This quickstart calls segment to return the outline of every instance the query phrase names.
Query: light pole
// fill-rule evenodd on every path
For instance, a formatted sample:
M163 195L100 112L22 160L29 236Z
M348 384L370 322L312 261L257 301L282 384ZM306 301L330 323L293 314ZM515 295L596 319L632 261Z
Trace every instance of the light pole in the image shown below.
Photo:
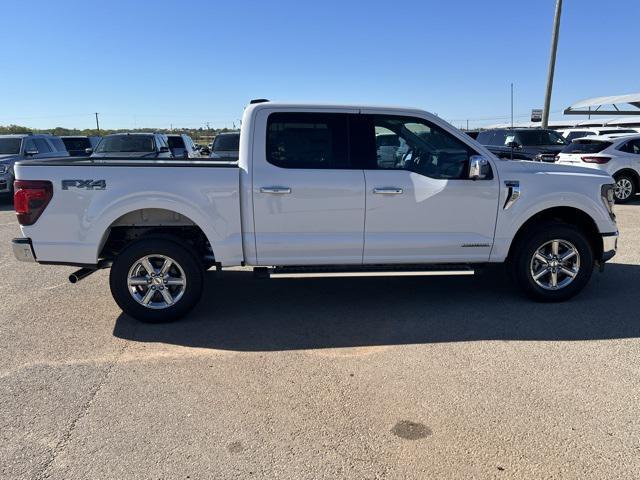
M553 29L552 34L552 41L549 65L548 70L547 82L544 105L541 127L546 129L548 126L549 113L551 96L552 91L558 41L560 21L562 6L562 0L557 0L556 5Z

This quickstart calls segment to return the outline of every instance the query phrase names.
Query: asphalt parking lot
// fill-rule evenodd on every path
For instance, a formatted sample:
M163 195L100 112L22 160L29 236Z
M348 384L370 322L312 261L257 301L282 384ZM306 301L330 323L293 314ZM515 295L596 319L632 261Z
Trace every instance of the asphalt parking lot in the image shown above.
M617 207L621 234L619 254L576 300L557 305L533 304L521 296L502 274L471 278L298 280L259 281L243 272L208 273L205 299L185 321L165 325L142 325L121 314L110 294L105 270L71 286L65 278L73 269L19 263L12 258L9 241L20 233L10 204L0 203L0 475L6 479L191 478L420 478L580 478L639 478L640 465L640 203Z

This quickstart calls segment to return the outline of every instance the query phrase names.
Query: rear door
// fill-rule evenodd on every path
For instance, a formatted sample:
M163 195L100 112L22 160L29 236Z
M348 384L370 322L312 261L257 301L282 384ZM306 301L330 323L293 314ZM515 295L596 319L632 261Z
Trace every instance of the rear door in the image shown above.
M620 165L618 169L622 169L623 166L630 168L634 170L640 175L640 139L636 138L628 141L620 146L618 149L622 153L624 165Z
M361 115L358 120L359 128L352 127L352 132L360 131L360 140L352 136L352 143L373 146L369 149L365 147L359 151L365 165L366 205L364 264L394 263L488 262L494 237L499 195L499 183L494 169L490 179L472 181L467 179L469 158L476 153L468 144L433 123L420 118L380 115ZM374 138L385 135L386 144L398 144L393 165L388 160L389 152L382 152ZM398 137L397 142L388 141L391 134Z
M365 185L363 170L352 166L348 149L348 111L284 112L265 109L257 113L252 163L254 220L257 258L260 265L361 264L364 244Z

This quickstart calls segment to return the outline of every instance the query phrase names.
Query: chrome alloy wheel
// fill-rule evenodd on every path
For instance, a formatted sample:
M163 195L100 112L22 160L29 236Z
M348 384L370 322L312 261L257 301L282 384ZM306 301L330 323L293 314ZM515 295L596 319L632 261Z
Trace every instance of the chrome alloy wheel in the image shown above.
M168 256L152 254L139 259L133 265L129 271L127 279L128 289L131 295L138 303L147 308L154 309L163 309L172 306L182 298L187 284L187 280L183 269L177 262Z
M633 185L630 179L624 177L617 180L615 184L615 191L614 189L615 197L619 200L625 200L630 197L633 190Z
M564 288L573 282L579 273L580 265L580 256L576 247L571 243L565 240L555 239L545 243L537 249L532 258L530 264L530 274L535 283L540 287L546 290L558 290Z

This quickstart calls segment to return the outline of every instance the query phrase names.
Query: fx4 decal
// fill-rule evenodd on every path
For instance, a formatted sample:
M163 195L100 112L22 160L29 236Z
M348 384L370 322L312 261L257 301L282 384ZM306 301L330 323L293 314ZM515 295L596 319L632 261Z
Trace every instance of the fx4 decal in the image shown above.
M62 190L69 190L70 188L74 188L90 190L106 190L106 180L84 180L74 179L72 180L62 180Z

